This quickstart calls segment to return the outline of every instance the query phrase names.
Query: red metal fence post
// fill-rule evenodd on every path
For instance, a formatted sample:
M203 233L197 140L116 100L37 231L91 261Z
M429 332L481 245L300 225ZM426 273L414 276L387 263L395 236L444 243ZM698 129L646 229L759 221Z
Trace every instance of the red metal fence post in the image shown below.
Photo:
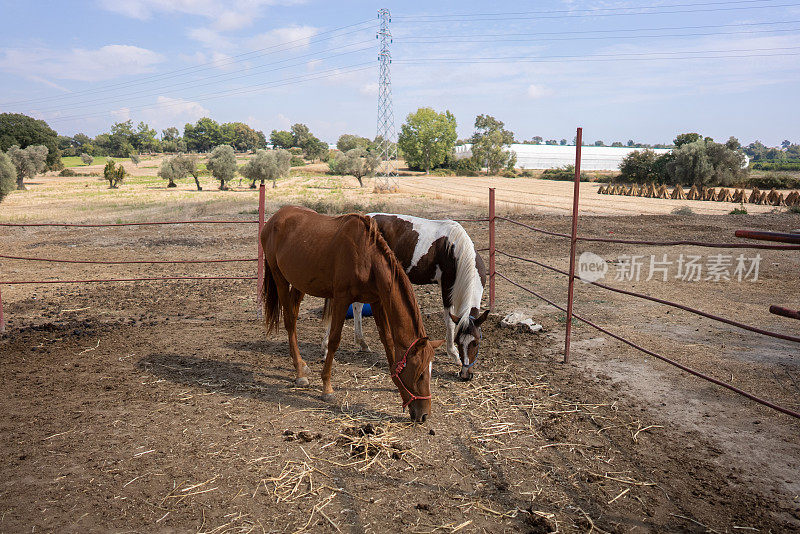
M489 188L489 309L494 311L495 297L495 279L496 275L495 260L495 188Z
M260 239L261 231L265 222L265 184L262 182L259 189L258 226L258 233L257 240L258 244L257 279L256 297L257 311L257 315L260 319L262 315L261 300L261 296L264 280L264 253Z
M0 333L4 333L5 331L5 326L3 310L2 299L1 286L0 288Z
M582 128L578 128L576 138L576 150L575 171L573 197L572 223L571 236L570 259L568 293L564 362L569 363L571 334L573 314L573 304L575 261L577 238L577 229L579 198L581 153L582 141Z

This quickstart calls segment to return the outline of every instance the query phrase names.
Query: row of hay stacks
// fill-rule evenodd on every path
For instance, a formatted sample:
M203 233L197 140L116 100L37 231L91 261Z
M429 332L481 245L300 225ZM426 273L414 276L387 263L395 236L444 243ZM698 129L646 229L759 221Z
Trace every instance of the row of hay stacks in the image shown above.
M785 195L773 189L769 192L761 191L755 187L749 195L745 189L738 189L698 187L694 184L687 192L678 184L671 192L665 185L657 186L653 183L648 184L641 186L634 184L630 186L610 184L598 188L598 194L618 195L681 200L697 200L740 203L749 203L762 205L783 206L800 206L800 192L796 191L791 192Z

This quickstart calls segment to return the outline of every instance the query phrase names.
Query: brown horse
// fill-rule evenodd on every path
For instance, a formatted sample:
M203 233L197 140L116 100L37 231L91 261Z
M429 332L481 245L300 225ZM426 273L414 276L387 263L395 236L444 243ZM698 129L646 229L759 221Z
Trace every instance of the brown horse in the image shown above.
M339 343L347 309L352 302L366 302L371 304L382 344L385 349L392 377L400 392L404 408L408 406L411 419L423 423L430 412L431 401L430 384L434 349L443 344L443 340L433 342L427 338L411 283L383 238L374 221L362 215L352 214L336 217L325 216L306 208L286 206L277 211L266 223L260 235L265 257L265 274L263 292L265 324L268 333L276 329L282 312L289 340L289 348L296 372L296 385L308 385L306 364L300 355L297 341L296 322L301 300L307 294L327 299L323 318L331 325L322 375L324 401L334 400L330 377L334 355Z

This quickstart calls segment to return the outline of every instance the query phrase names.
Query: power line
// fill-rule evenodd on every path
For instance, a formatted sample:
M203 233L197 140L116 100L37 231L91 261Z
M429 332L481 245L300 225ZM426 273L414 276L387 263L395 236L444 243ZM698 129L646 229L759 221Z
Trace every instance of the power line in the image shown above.
M333 33L356 26L362 26L367 23L373 23L371 19L321 32L310 38L300 38L231 56L225 60L211 61L162 73L141 77L134 81L112 83L90 89L74 92L68 95L57 95L4 103L0 105L7 106L54 99L74 97L86 94L92 94L114 90L122 86L132 86L195 73L201 71L215 69L250 60L254 58L283 52L338 38L370 29L366 27L320 39L314 37ZM293 43L301 44L278 50L274 50Z
M455 16L441 15L442 18L407 17L402 18L401 23L411 22L416 24L423 23L458 22L495 21L514 20L561 19L595 17L614 17L671 14L730 11L761 9L771 9L785 7L799 7L799 3L791 3L787 4L780 4L756 6L746 6L692 9L623 13L598 13L599 10L591 10L587 12L556 15L542 15L546 13L564 13L568 10L529 13L541 13L536 16L525 16L525 13L499 13L473 18L466 18ZM609 9L661 9L668 6L656 6L652 7L622 8L606 8ZM717 4L684 4L693 6L712 5Z
M742 59L764 57L777 57L800 56L800 53L778 53L774 54L721 55L705 56L643 57L595 57L573 56L546 56L539 58L475 58L471 59L451 58L435 58L412 60L396 60L397 63L408 64L414 64L431 63L445 61L452 63L464 64L521 62L528 63L547 63L560 61L583 62L641 61L680 60L709 59Z
M318 73L290 78L286 80L269 82L252 86L247 88L225 91L219 91L198 95L185 97L202 101L221 97L238 95L256 92L261 90L303 83L310 81L336 77L345 74L367 70L374 67L374 61L362 63L329 69ZM115 110L105 110L98 113L47 118L48 122L54 122L105 116ZM134 110L139 111L184 105L185 102L166 103L128 108L128 112Z
M305 65L305 60L300 62L261 71L265 67L275 65L289 61L316 56L322 52L317 52L262 65L248 70L246 74L234 75L230 73L224 73L171 85L159 88L149 89L121 95L90 100L72 105L72 109L81 109L103 103L123 102L119 99L128 99L138 94L143 96L134 97L138 99L145 98L159 95L165 91L190 84L194 87L201 87L263 74ZM317 58L320 61L371 50L373 47L363 47L358 49ZM43 109L36 108L36 112L46 112L61 109L62 105ZM225 76L225 79L206 83L197 83L201 81ZM351 45L360 44L371 43L371 40ZM259 72L250 72L253 70L259 70Z
M505 42L528 42L551 41L563 41L623 39L627 40L678 37L689 37L731 35L745 35L768 34L790 32L800 32L800 28L781 29L723 32L668 34L640 35L626 35L594 36L584 37L580 36L543 38L539 37L512 39L500 38L504 35L485 35L463 36L459 35L451 37L445 36L432 36L428 38L400 38L396 40L400 44L430 44L450 42L457 43L490 42L494 43Z

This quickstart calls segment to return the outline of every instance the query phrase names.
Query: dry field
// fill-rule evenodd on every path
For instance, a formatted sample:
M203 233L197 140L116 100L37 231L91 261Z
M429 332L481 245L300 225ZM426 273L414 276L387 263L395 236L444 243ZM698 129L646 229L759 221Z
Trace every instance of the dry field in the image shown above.
M499 280L497 309L486 326L476 378L467 384L456 380L454 366L442 355L434 367L433 414L427 425L409 425L381 354L355 352L349 323L334 369L335 404L321 401L318 379L308 388L294 388L285 334L266 337L255 313L253 281L188 281L92 285L2 286L8 331L0 337L1 398L0 531L309 532L782 532L800 529L800 423L652 360L581 324L574 327L573 364L561 365L564 314ZM800 365L797 347L578 283L576 310L648 347L796 410L800 409ZM37 178L26 193L14 193L0 207L0 221L116 222L208 218L254 220L257 194L245 186L220 193L208 178L201 193L189 182L169 191L156 176L138 176L113 192L97 178ZM549 230L565 231L570 223L559 207L570 200L571 184L531 179L403 177L400 194L376 196L353 180L300 176L267 189L270 211L282 203L301 203L328 210L381 209L430 216L485 216L484 186L495 184L500 200L532 201L529 207L508 203L502 210ZM149 259L247 258L255 256L255 228L250 225L198 225L92 229L0 228L0 254L81 259ZM609 282L767 328L800 335L800 324L765 313L771 303L798 308L800 253L763 251L759 282ZM600 196L590 189L580 231L586 235L732 241L733 228L786 230L800 227L797 214L672 216L619 212L619 200L632 200L646 214L672 201ZM0 261L0 280L103 278L109 276L253 274L253 264L101 266ZM498 248L564 268L568 244L499 224ZM567 283L557 275L499 257L498 270L563 304ZM321 368L320 300L309 298L303 303L299 332L301 349L316 374ZM582 247L611 261L621 255L708 254L707 250L615 245ZM499 327L499 317L516 309L526 309L545 329L533 336ZM417 294L431 336L442 336L439 302L433 287L419 287ZM488 241L485 222L464 224L480 249ZM379 346L374 323L364 322L372 348ZM530 191L503 197L503 184Z

